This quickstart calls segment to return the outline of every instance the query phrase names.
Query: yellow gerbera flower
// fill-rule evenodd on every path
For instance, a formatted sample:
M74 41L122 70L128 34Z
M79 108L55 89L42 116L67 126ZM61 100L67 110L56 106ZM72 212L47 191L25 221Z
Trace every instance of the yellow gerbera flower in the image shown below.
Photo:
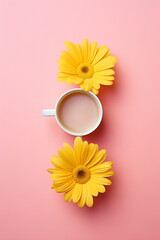
M97 196L99 192L104 194L105 190L104 185L110 185L111 181L105 177L111 177L115 173L110 169L113 163L111 162L104 162L106 155L106 150L98 151L98 145L92 143L90 144L86 141L83 142L80 137L76 137L74 143L74 150L70 145L66 143L63 144L63 149L59 149L58 152L59 156L52 156L51 161L55 168L47 170L51 173L51 178L54 182L52 188L56 190L56 192L61 193L65 193L64 198L66 202L73 200L73 202L78 203L79 207L83 207L85 204L89 207L92 207L93 203L93 196Z
M62 51L62 54L58 62L59 66L60 73L58 73L58 81L64 81L68 84L74 83L79 84L82 90L91 91L97 95L100 88L100 84L105 85L112 85L113 83L115 71L112 69L117 61L117 58L109 54L110 49L104 45L98 48L97 46L97 42L94 41L91 45L88 40L89 39L84 39L80 47L79 43L75 45L73 43L66 41L65 45L68 51Z

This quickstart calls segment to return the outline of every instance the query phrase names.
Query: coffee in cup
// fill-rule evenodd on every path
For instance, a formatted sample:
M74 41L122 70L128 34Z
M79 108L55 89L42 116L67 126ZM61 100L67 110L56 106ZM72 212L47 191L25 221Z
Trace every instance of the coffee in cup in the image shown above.
M67 92L61 96L56 105L56 109L49 109L43 110L43 115L46 116L55 116L58 123L62 129L72 135L78 136L82 136L86 135L90 133L96 129L100 123L102 118L102 107L100 102L96 95L95 95L91 92L84 91L80 89L74 89Z

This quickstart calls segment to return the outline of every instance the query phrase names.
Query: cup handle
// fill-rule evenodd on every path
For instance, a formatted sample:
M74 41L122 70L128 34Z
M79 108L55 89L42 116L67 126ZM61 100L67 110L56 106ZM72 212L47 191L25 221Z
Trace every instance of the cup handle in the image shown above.
M56 110L54 109L46 109L42 111L42 115L45 116L55 116L56 114Z

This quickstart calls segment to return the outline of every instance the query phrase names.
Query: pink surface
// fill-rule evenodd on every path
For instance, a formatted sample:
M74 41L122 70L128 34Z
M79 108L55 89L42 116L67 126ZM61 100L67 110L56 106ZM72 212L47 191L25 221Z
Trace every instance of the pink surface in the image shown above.
M160 200L159 184L160 180L160 144L160 114L159 110L160 94L159 65L160 47L159 9L160 5L159 0L136 0L132 1L124 0L75 1L31 0L26 1L16 0L0 0L0 7L0 36L0 61L0 82L0 139L1 143L0 158L0 239L5 240L66 240L70 239L81 240L101 240L105 239L114 240L160 240L159 226L160 216L159 204ZM57 69L58 65L57 61L64 46L64 40L80 43L86 37L91 41L96 40L99 45L105 44L111 48L111 54L119 58L116 67L116 78L114 87L101 87L99 97L103 104L104 114L103 122L97 131L84 138L91 142L99 143L100 147L108 150L108 160L114 161L114 170L116 174L112 179L114 184L107 188L107 192L95 199L95 206L91 209L87 208L79 209L77 205L63 202L63 194L58 194L52 190L50 176L46 169L51 167L50 158L65 141L73 145L74 138L61 130L54 118L46 118L41 116L41 110L45 108L52 108L61 94L73 87L56 81Z

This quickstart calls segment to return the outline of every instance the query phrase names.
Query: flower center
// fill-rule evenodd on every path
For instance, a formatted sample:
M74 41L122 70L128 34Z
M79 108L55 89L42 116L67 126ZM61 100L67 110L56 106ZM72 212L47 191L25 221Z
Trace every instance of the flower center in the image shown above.
M78 66L77 71L78 75L83 78L86 79L87 78L91 78L94 73L94 69L93 66L87 63L82 63Z
M87 182L90 178L91 177L91 173L90 173L89 169L82 165L81 165L77 166L77 167L73 169L73 179L78 183L83 184Z
M81 70L83 73L87 73L88 72L88 68L89 67L85 66L81 68Z

